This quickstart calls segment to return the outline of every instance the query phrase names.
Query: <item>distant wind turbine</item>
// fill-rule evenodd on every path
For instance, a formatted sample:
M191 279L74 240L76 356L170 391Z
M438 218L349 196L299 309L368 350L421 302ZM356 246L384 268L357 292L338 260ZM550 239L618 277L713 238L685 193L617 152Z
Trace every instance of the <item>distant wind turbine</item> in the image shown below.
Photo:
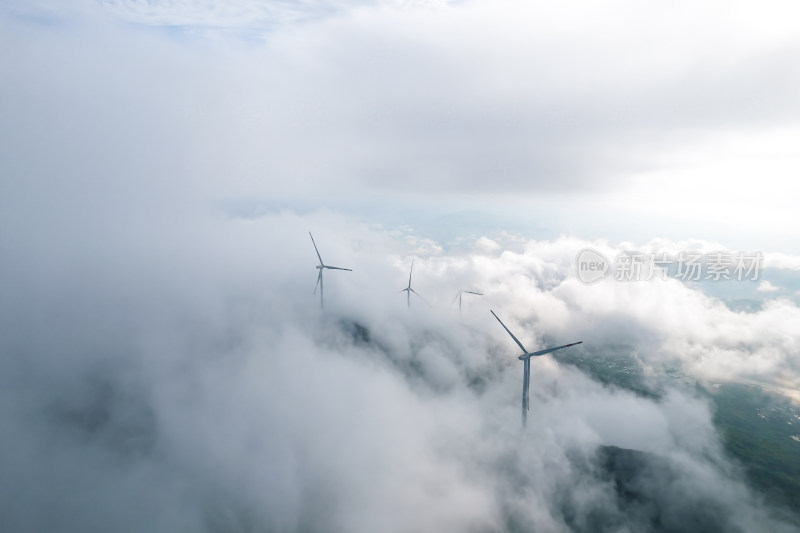
M413 293L420 298L424 302L429 305L430 305L424 298L411 287L411 278L413 271L414 260L412 258L412 263L409 278L408 284L407 288L401 290L400 292L407 292L407 303L410 308L410 294Z
M311 239L320 262L320 264L316 267L319 271L317 279L317 283L315 284L314 295L316 292L318 286L320 290L320 298L321 308L324 308L323 286L323 270L326 269L352 271L352 269L337 267L333 266L325 265L317 248L313 238L313 235L309 232Z
M522 399L522 423L525 428L527 421L527 412L529 409L529 396L530 370L530 358L534 356L539 356L582 343L582 341L529 353L515 336L510 331L494 312L489 310L513 339L523 352L518 358L524 362L523 390Z
M458 292L458 293L451 303L451 306L456 300L457 299L459 303L459 311L461 311L462 305L462 294L464 293L478 295L483 296L483 294L478 292L466 290L462 290Z

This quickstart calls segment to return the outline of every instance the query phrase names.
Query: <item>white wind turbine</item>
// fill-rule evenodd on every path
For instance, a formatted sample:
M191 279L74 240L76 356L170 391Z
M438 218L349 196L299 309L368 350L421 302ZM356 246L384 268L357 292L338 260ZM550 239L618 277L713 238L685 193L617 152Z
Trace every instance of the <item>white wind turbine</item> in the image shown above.
M407 303L410 308L410 294L413 293L419 297L422 301L429 305L427 301L418 293L411 287L411 278L413 271L414 260L412 258L412 263L409 278L408 284L407 288L401 290L400 292L407 292Z
M462 296L464 293L476 295L483 296L483 294L475 291L463 290L462 290L458 292L458 293L451 303L451 306L456 300L457 299L459 303L459 311L461 311L462 305Z
M314 295L316 292L318 286L320 290L320 298L321 308L324 308L323 283L323 270L326 269L352 271L352 269L337 267L333 266L325 265L317 248L312 235L310 231L309 234L320 262L320 264L316 267L319 271L317 279L317 283L315 284Z
M530 358L534 356L539 356L582 343L582 341L529 353L515 336L510 331L494 312L489 310L513 339L523 352L518 358L524 362L523 388L522 401L522 424L525 428L527 421L527 412L529 409L529 393L530 373Z

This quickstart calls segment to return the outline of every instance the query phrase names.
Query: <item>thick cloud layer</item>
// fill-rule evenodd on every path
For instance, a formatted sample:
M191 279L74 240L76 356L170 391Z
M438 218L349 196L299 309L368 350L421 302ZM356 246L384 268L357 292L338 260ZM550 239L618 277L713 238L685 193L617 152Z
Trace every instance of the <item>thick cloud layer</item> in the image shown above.
M800 253L793 230L796 225L798 108L796 6L785 1L746 5L684 3L670 6L622 2L609 5L554 6L541 2L386 2L357 4L336 2L82 2L69 4L41 0L5 3L0 9L0 100L2 108L0 205L5 212L18 209L17 194L44 210L58 209L54 199L103 196L106 209L119 209L137 195L173 202L263 199L277 207L361 209L383 213L427 205L518 214L527 225L546 229L551 237L565 231L596 238L632 239L701 237L768 252Z
M237 218L217 206L231 199L267 197L273 207L283 197L367 203L385 193L408 203L431 191L512 193L592 190L614 195L642 169L703 168L704 159L685 147L716 143L729 125L792 139L797 112L792 64L796 36L779 6L739 31L747 12L694 12L690 25L643 26L592 11L583 18L544 6L491 9L483 1L439 8L286 4L265 11L244 2L186 16L187 4L89 3L11 2L0 10L0 388L0 518L13 531L515 531L686 531L794 531L797 521L762 501L721 449L706 401L661 375L665 361L705 379L756 380L785 388L798 387L798 307L780 291L755 312L734 311L699 290L674 282L580 285L571 271L576 249L590 244L613 256L609 243L572 237L544 240L485 233L458 253L410 228L384 228L338 212L277 210L263 217ZM520 432L520 366L513 343L487 312L493 307L530 350L554 342L585 341L573 354L595 359L626 354L641 372L640 389L613 388L550 356L534 361L530 428ZM326 273L324 314L312 292L316 273L308 229L313 231L325 260L355 271ZM416 255L414 288L433 304L406 308L403 289L412 257ZM461 315L450 302L461 289L480 289L486 296L465 300ZM620 30L647 37L645 48L626 46ZM774 174L747 196L773 195ZM796 265L797 257L776 252L776 265ZM752 84L753 64L763 69L763 84ZM743 143L738 137L720 149L724 156ZM686 29L685 45L670 45ZM708 32L704 20L723 20ZM237 21L259 20L255 30Z
M47 2L13 5L5 9L3 47L18 53L3 60L11 85L2 88L8 118L25 129L5 141L24 154L37 145L53 150L80 123L78 138L99 152L136 165L158 165L163 153L183 152L184 167L164 170L190 173L193 183L204 182L221 194L298 195L316 187L330 193L368 188L377 191L465 191L482 193L608 191L631 181L669 193L669 183L708 202L717 195L741 205L741 192L782 202L767 191L798 168L792 142L798 123L796 63L798 46L792 5L779 2L749 6L642 6L621 2L612 6L555 7L546 3L478 2L436 7L347 6L334 2L240 2L218 4L112 2L69 8ZM218 27L224 39L200 38ZM123 146L140 146L135 155ZM732 187L718 187L720 178Z
M733 346L757 332L777 311L768 306L745 320L692 290L673 283L609 284L578 289L567 264L577 241L527 242L520 252L416 258L414 287L434 305L430 309L417 300L407 310L402 289L410 261L403 241L344 217L322 213L301 217L287 213L248 220L183 216L170 226L150 218L131 220L126 245L74 234L69 261L35 246L22 247L2 271L2 478L3 521L16 531L69 530L239 531L509 530L582 531L708 530L793 530L750 489L722 452L706 404L675 384L652 385L662 393L648 397L606 386L548 356L533 362L532 408L528 431L519 433L520 369L515 347L486 309L492 305L530 350L541 345L544 337L558 342L584 339L586 356L602 356L611 343L635 346L643 369L656 369L665 356L681 356L688 365L723 365L731 356L709 350L724 337ZM326 273L326 312L312 293L315 257L306 229L313 228L324 259L355 271ZM783 353L765 369L796 364L779 340L786 334L777 324L773 336L751 346L750 358ZM462 314L448 304L459 287L479 287L487 296L466 302ZM783 302L780 313L797 313L796 306ZM694 346L687 354L675 347Z

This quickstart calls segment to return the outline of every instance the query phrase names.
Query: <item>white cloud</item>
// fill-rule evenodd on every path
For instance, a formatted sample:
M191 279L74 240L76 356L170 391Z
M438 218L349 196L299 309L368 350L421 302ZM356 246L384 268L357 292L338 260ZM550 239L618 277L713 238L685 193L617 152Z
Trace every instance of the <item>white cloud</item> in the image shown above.
M499 244L491 239L484 237L480 237L476 242L475 246L477 251L487 254L495 254L501 249Z
M775 252L773 253L766 253L764 259L764 268L775 268L791 270L800 270L800 257L782 253Z
M158 2L103 2L66 10L87 15L75 27L33 28L47 38L32 39L25 22L5 17L4 48L20 50L20 61L6 58L16 90L5 89L3 97L15 123L52 131L52 137L39 140L50 150L91 146L103 152L135 143L143 152L160 154L167 145L178 161L153 161L164 172L186 172L216 195L340 196L367 191L421 194L454 190L492 194L608 191L610 201L652 213L675 215L682 203L723 195L719 202L694 211L692 216L720 220L719 209L733 194L748 225L776 219L778 210L749 216L740 201L787 185L781 177L758 176L761 187L738 187L753 175L738 176L734 187L722 187L721 173L731 180L725 161L782 127L778 153L767 150L777 143L762 141L754 165L781 164L781 174L795 174L797 163L793 143L798 113L789 71L797 36L786 23L794 7L778 2L751 8L700 9L688 3L668 11L619 2L618 9L586 3L581 10L514 2L467 2L436 9L397 9L388 4L227 1L220 3ZM270 36L263 45L243 46L235 40L188 42L105 20L109 11L127 22L170 28L214 27L267 28ZM35 89L46 86L69 91L72 105L54 112L62 100ZM98 119L73 137L71 127L87 115ZM25 135L10 148L26 158ZM720 169L712 180L699 178L710 164ZM57 15L61 4L41 3ZM696 194L676 196L675 190L694 190ZM706 144L717 147L716 151L695 148ZM761 82L751 89L755 70Z
M733 521L780 527L755 501L744 483L717 464L726 465L706 405L676 389L658 401L607 388L549 356L534 361L530 434L519 440L520 367L514 344L486 310L493 307L530 350L552 341L583 339L588 353L610 343L633 344L645 365L657 367L662 358L681 358L689 371L791 380L785 365L796 365L798 308L787 301L773 301L756 314L738 314L678 282L580 285L570 273L573 248L591 244L574 238L527 242L518 253L420 257L415 282L434 305L408 308L397 290L407 279L405 257L417 244L346 217L322 212L300 216L286 212L253 219L225 219L172 206L163 212L156 202L107 218L107 231L121 242L80 232L72 219L60 219L72 237L68 262L57 247L58 233L17 243L17 252L0 270L3 358L0 418L5 476L0 491L27 503L5 514L17 530L58 522L63 527L168 530L230 529L242 521L279 529L323 529L337 531L502 529L510 521L552 531L566 528L565 504L580 520L599 510L632 528L640 529L607 491L607 482L595 477L597 445L618 445L656 453L677 483L691 485L676 495L666 484L651 494L655 500L682 508L688 500L711 502L728 510ZM327 255L355 269L326 282L327 310L321 314L312 291L316 258L306 232L310 227ZM453 293L464 283L480 286L487 295L466 304L461 314L449 305Z
M11 530L201 531L252 528L329 531L567 529L601 511L622 530L646 529L612 497L607 480L597 477L597 444L632 446L658 453L676 481L647 493L672 508L721 507L730 525L772 531L781 529L722 456L707 407L676 389L657 401L610 389L549 357L535 362L531 432L519 437L519 365L513 343L486 311L493 307L530 350L555 341L584 340L586 350L626 344L654 376L663 361L681 360L685 372L717 379L750 379L797 388L800 312L793 301L771 299L757 312L739 313L679 282L579 284L571 270L576 249L590 245L613 257L610 242L571 236L538 241L508 234L477 239L478 254L452 255L442 243L404 227L398 234L328 210L280 211L282 198L329 203L386 198L403 206L450 201L449 190L484 196L562 191L608 191L617 203L667 211L693 199L673 183L642 190L623 188L642 171L688 165L696 177L706 163L718 169L743 143L735 138L709 163L692 151L737 126L756 134L797 122L796 81L787 77L797 36L786 4L718 9L687 4L658 13L621 2L613 12L588 4L579 10L543 4L472 2L430 10L295 3L54 3L13 3L0 14L0 65L8 82L0 85L0 251L0 463L0 502L22 502L0 509ZM326 278L326 313L318 312L311 229L325 256L355 271ZM261 218L235 219L215 211L216 201L242 197L266 198L275 209ZM402 293L412 255L416 255L414 286L434 305L406 308ZM485 292L456 313L451 296L467 286ZM714 238L654 242L646 246L717 246Z
M759 285L756 290L760 292L764 292L768 293L777 292L780 290L780 287L774 285L770 282L764 279Z

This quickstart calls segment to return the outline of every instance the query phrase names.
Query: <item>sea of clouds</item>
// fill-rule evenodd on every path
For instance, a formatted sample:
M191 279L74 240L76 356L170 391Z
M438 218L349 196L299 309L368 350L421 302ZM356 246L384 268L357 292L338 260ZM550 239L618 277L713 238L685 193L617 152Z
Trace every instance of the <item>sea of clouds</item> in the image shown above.
M574 276L575 252L588 245L612 257L620 246L596 239L486 234L453 250L420 231L383 226L343 210L273 210L245 218L219 206L232 199L337 199L382 194L403 203L433 192L444 202L465 190L481 195L496 187L517 195L578 189L610 191L626 183L624 172L653 166L670 147L689 143L710 123L748 128L787 120L797 105L785 49L796 38L787 16L782 26L738 31L739 11L709 38L704 21L719 18L715 8L691 18L697 30L677 49L671 46L682 25L641 26L608 14L596 21L592 11L577 20L544 4L518 12L475 1L462 11L374 8L342 11L340 4L291 3L260 11L255 3L227 3L187 18L187 3L83 2L72 5L12 2L0 9L0 527L9 531L639 531L797 531L787 512L768 505L724 452L708 400L663 375L665 362L707 380L754 380L784 388L798 388L800 312L792 297L770 291L759 308L742 312L678 280L582 285ZM635 360L652 395L611 387L551 355L532 361L531 410L526 431L520 431L521 365L515 344L489 314L493 308L528 349L583 340L573 351L588 359L623 354ZM313 292L316 258L307 232L312 230L325 262L354 270L325 272L325 312ZM407 302L403 293L414 258L414 288L430 302ZM645 53L615 37L626 27L649 43ZM764 92L747 86L753 63L763 67ZM461 314L451 301L461 289L480 290L484 297L465 296ZM796 269L797 256L773 253L774 264ZM715 59L734 50L748 61L719 65ZM512 58L517 48L557 51ZM260 20L251 45L244 20ZM683 243L639 243L663 250Z
M679 383L660 377L663 362L680 362L686 371L713 379L756 378L796 385L798 307L788 299L769 301L757 312L736 312L677 280L583 285L574 276L574 251L590 243L573 238L518 242L514 252L480 239L472 253L416 256L413 286L432 306L414 298L408 309L403 289L416 241L345 215L323 212L301 216L285 211L247 220L218 213L183 215L170 225L159 213L125 220L126 240L99 239L66 221L53 230L55 238L18 245L2 262L0 317L0 444L4 476L0 482L0 513L10 530L121 531L416 531L457 530L626 531L664 530L793 531L780 510L768 507L722 450L708 402ZM605 357L619 350L634 354L656 395L644 395L604 385L552 355L532 360L532 410L527 430L521 432L519 416L522 370L515 345L487 311L491 306L529 349L582 340L585 357ZM323 312L313 291L316 258L307 231L311 227L326 263L355 270L326 272L326 307ZM638 499L621 498L612 472L629 472ZM460 314L451 299L461 288L480 289L486 296L465 299ZM647 452L623 464L603 445ZM108 225L119 235L121 221L112 217Z

